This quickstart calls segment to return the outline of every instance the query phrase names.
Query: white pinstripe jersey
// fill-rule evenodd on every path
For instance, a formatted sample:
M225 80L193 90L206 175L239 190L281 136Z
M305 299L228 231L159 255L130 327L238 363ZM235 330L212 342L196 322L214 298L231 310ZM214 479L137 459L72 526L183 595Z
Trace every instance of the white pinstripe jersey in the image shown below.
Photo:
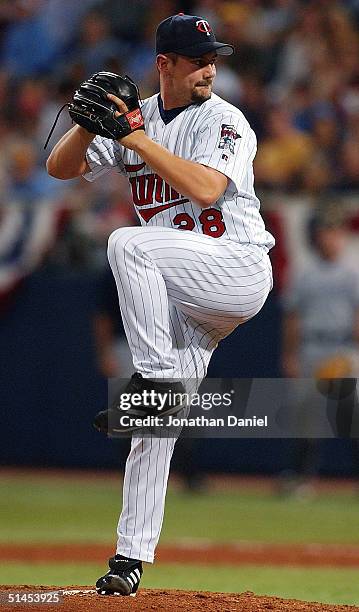
M222 197L211 207L204 209L169 186L133 151L110 139L96 136L87 151L87 161L92 171L84 176L90 181L107 172L113 170L128 177L131 186L134 205L142 225L177 228L206 234L215 238L220 236L243 244L254 244L264 246L269 250L274 244L273 236L265 230L264 223L259 211L260 204L254 190L253 163L257 147L255 135L241 111L214 94L204 104L188 106L166 125L161 118L158 103L158 93L143 102L141 109L144 117L146 133L152 139L179 157L211 167L221 172L230 179L228 186Z

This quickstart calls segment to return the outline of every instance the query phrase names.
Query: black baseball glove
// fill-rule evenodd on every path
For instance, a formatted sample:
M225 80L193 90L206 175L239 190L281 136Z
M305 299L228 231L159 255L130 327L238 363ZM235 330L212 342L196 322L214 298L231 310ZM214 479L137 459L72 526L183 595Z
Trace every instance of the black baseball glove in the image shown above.
M74 122L81 126L91 133L116 140L120 139L138 129L144 129L144 122L140 107L138 86L127 76L121 76L110 72L102 71L95 74L81 84L74 94L72 102L68 104L69 113ZM128 111L120 116L115 115L119 111L115 103L107 97L108 92L118 97L126 104Z

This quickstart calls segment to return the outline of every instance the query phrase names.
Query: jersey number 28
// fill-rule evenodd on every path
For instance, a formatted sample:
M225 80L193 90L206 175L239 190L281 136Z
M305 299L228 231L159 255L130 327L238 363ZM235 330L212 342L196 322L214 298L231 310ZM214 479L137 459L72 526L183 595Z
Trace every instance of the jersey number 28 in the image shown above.
M204 234L217 238L223 235L226 230L221 211L214 208L207 209L204 209L199 216L199 220L202 226L202 230ZM177 227L179 229L192 231L195 226L195 220L187 213L179 213L174 217L173 222Z

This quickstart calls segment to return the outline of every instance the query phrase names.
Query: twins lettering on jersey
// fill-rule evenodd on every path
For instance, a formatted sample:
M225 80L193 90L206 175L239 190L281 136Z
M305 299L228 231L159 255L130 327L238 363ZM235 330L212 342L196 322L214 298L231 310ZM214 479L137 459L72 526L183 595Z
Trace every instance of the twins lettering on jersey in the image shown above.
M133 202L144 221L148 222L156 215L175 206L189 202L187 198L184 197L162 179L158 174L150 173L129 177L132 193ZM221 237L225 231L225 227L221 211L214 208L203 209L198 218L204 234L214 237ZM174 226L182 230L193 230L196 226L194 219L185 211L174 216L173 221ZM144 168L146 164L144 162L139 164L126 164L125 168L128 173L138 172ZM141 208L146 205L151 207L145 208Z

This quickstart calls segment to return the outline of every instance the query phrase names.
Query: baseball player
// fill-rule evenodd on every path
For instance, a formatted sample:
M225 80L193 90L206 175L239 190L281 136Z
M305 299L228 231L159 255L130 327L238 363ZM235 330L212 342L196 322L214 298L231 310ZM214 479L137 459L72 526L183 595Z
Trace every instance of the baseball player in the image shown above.
M327 406L327 416L338 437L350 437L353 407L358 403L353 396L356 386L358 342L359 338L359 277L346 251L347 233L343 214L337 206L326 203L325 208L319 207L309 222L309 236L313 251L311 260L297 271L283 301L284 312L283 341L283 372L288 377L317 378L317 388L330 400ZM293 460L290 471L285 473L278 488L280 492L306 495L312 491L311 478L318 474L320 461L320 441L316 438L299 437L292 441ZM307 388L301 384L293 394L291 404L288 408L298 422L298 434L302 425L315 431L318 426L317 416L321 409L321 398L314 393L309 379ZM353 440L353 456L358 474L358 444ZM344 393L341 398L338 391ZM335 393L330 393L331 387Z
M125 391L129 393L152 391L158 396L162 391L195 390L205 375L210 358L219 341L260 311L272 286L272 273L268 253L275 240L265 229L254 190L252 162L256 152L256 137L242 113L212 92L217 56L233 54L233 46L217 41L209 23L202 17L180 14L169 17L158 25L156 37L156 60L160 81L160 92L140 103L136 99L132 82L112 73L98 73L80 86L70 107L70 114L77 124L54 147L47 164L51 175L64 179L82 175L91 181L113 170L128 178L141 227L120 228L110 235L108 247L109 262L116 281L124 327L133 358L135 373ZM176 437L144 437L134 432L125 471L122 512L119 519L116 555L109 560L110 571L96 582L97 591L102 594L135 595L140 581L143 561L152 563L162 524L169 468ZM107 433L120 427L121 404L116 403L95 417L96 428ZM142 418L153 413L155 407L134 406L132 412ZM184 408L179 399L178 405L163 405L162 413L172 414ZM113 106L111 111L106 110L106 99Z

